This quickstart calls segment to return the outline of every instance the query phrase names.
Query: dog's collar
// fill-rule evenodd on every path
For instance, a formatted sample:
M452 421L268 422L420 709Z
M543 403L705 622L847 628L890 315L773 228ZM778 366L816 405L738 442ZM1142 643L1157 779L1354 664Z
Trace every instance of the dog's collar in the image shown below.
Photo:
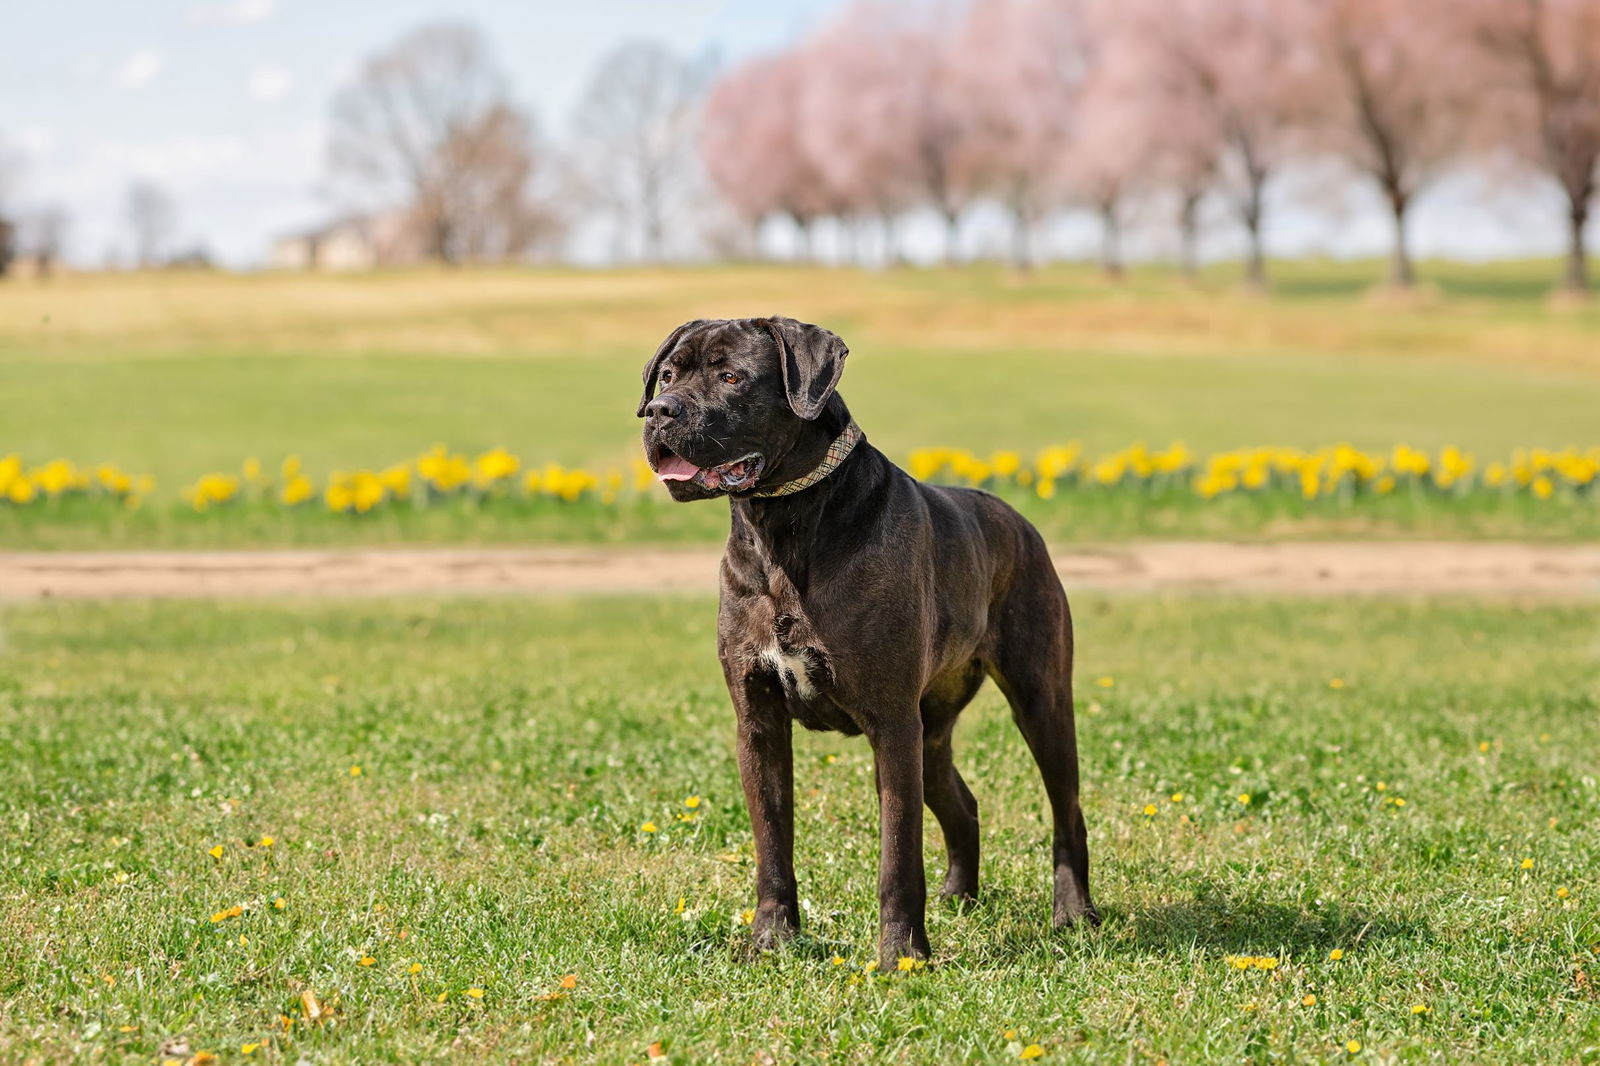
M820 463L807 474L769 489L756 491L752 495L756 497L780 497L796 493L813 486L828 476L845 461L864 435L853 419L831 443Z

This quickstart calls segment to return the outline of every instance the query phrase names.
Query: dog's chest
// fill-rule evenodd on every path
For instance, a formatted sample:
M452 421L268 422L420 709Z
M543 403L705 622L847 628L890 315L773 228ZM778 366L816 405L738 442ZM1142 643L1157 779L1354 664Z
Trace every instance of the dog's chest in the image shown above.
M736 609L741 618L741 654L747 670L768 677L782 693L789 716L809 729L860 733L859 727L832 698L832 675L829 652L809 618L797 592L780 577L770 581L762 592L742 598Z

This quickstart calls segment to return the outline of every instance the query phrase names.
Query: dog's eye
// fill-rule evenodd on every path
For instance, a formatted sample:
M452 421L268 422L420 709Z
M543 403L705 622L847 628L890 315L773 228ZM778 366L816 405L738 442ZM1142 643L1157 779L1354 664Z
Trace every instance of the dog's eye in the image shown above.
M737 385L741 379L737 374L729 372L725 372L719 375L721 380L725 383L731 385Z
M659 381L663 386L672 380L672 371L669 369L663 369L659 374Z

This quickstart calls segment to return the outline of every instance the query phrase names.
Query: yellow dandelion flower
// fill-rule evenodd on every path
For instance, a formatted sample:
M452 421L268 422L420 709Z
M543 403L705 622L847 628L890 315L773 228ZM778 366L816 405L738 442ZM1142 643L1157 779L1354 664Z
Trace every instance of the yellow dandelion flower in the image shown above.
M1253 799L1249 793L1240 793L1237 797L1238 801L1243 805L1249 805Z
M1488 741L1479 742L1478 751L1481 753L1487 753L1491 747Z
M1276 957L1267 956L1255 958L1255 965L1258 969L1267 970L1273 970L1278 966L1279 961Z
M683 914L686 908L686 897L679 896L674 911L675 914Z
M846 961L842 956L834 955L831 959L831 964L836 967L843 966Z
M1098 687L1107 688L1115 687L1115 678L1111 676L1103 676L1096 679L1095 683Z
M1308 993L1302 997L1301 1001L1302 1005L1308 1007L1316 1005L1317 1001L1318 1001L1316 995Z
M1017 1039L1017 1031L1013 1029L1008 1029L1003 1033L1003 1038L1009 1041Z
M698 809L701 804L701 798L697 795L691 795L684 800L684 806L692 810Z
M1518 867L1523 870L1529 870L1533 868L1534 864L1534 860L1531 857L1522 859Z
M287 902L285 898L281 896L274 898L273 907L278 910L282 910L286 908Z
M1347 1041L1345 1047L1348 1053L1354 1055L1361 1051L1363 1046L1359 1040L1352 1039Z
M1337 690L1345 687L1346 683L1343 679L1335 677L1329 680L1328 685L1329 688Z
M240 1052L244 1055L252 1055L261 1045L255 1041L249 1043L245 1043L240 1046Z
M1431 1012L1431 1008L1424 1004L1415 1004L1411 1009L1411 1015L1418 1015L1425 1014Z
M1172 803L1176 804L1184 802L1185 797L1182 792L1172 793L1170 799Z
M363 771L362 767L358 765L352 765L348 772L350 777L358 777L362 775Z
M448 991L442 991L435 997L435 1001L439 1003L443 1003L447 1001L449 995Z
M1557 888L1555 893L1558 899L1567 899L1570 895L1570 891L1565 885Z
M422 964L415 962L408 967L408 973L414 975L420 973L423 969Z
M1338 961L1343 959L1344 953L1342 949L1335 948L1330 952L1328 957L1330 961Z
M1143 814L1147 816L1154 816L1158 810L1154 804L1146 804L1143 809Z
M359 964L364 967L370 967L374 965L377 959L369 955L363 955L359 960Z
M479 987L472 987L465 990L466 995L474 999L482 999L485 994L484 990Z
M210 855L215 859L221 859L224 854L224 847L221 845L216 845L208 850L208 854Z
M258 847L269 848L275 845L275 839L270 836L262 836L258 842Z
M1019 1058L1026 1060L1036 1059L1044 1055L1044 1050L1039 1044L1031 1044L1024 1048L1019 1053Z
M739 917L741 922L747 925L752 924L756 912L752 909L746 909L741 912Z
M647 821L639 827L641 832L652 834L659 831L659 827L652 821Z
M130 879L131 875L125 871L118 870L114 876L114 881L117 883L125 883Z

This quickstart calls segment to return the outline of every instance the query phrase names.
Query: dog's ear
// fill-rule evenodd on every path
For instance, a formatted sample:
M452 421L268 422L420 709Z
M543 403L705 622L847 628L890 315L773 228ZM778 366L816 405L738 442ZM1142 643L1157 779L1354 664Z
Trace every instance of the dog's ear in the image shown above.
M693 320L676 327L661 344L643 369L643 393L636 412L636 417L643 417L646 407L653 397L661 365L674 350L686 333L709 320Z
M809 421L818 418L834 391L841 376L848 348L839 336L824 328L785 317L774 316L757 321L770 332L778 348L783 381L789 406L798 417Z

